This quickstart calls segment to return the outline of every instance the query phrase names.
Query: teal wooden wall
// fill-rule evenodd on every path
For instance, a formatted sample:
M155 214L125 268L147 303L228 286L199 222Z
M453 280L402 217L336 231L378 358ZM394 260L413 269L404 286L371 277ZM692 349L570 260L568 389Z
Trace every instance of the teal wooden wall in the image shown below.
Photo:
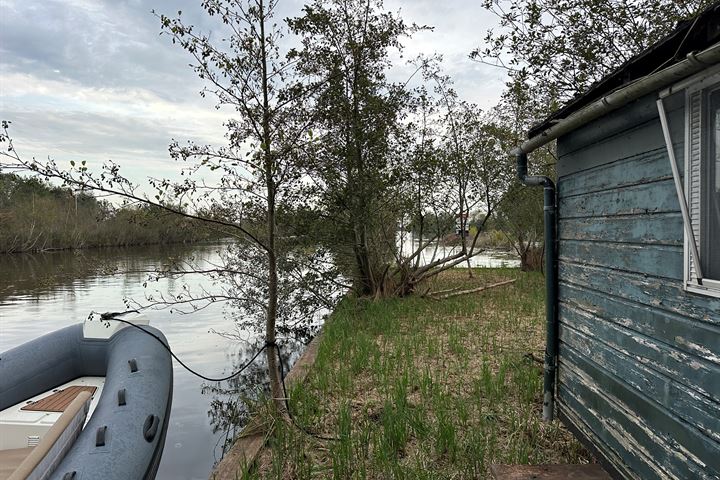
M559 308L560 332L558 387L558 407L561 417L587 439L616 471L628 478L648 479L663 478L720 478L720 300L683 291L683 224L653 95L643 98L558 140L559 250ZM678 161L683 164L684 118L684 97L680 93L666 103Z

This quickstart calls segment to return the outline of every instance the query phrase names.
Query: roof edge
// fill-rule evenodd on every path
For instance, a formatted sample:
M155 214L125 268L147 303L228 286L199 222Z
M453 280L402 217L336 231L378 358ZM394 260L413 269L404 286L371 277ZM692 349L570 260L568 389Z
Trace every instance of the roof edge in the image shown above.
M539 123L531 127L528 132L528 138L534 137L551 127L555 123L614 91L629 85L663 68L668 62L672 61L672 65L683 61L689 53L700 51L720 40L720 1L717 1L694 17L679 23L677 27L668 35L635 56L594 84L584 93L572 99L564 106Z
M604 115L625 105L630 102L650 93L661 90L669 85L680 81L706 68L720 63L720 41L699 53L689 52L685 59L650 75L645 76L615 90L574 112L566 118L552 121L548 127L538 132L511 152L516 155L520 153L529 153L557 138Z

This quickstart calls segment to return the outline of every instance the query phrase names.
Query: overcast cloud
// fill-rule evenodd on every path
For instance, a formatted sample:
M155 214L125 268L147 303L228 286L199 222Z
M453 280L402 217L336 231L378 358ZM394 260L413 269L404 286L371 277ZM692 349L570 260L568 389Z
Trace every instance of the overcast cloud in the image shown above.
M208 33L218 28L213 19L203 15L198 0L145 1L139 0L0 0L0 118L12 121L12 133L18 150L24 155L41 159L50 156L61 163L85 159L92 168L111 158L136 180L146 176L168 176L173 170L173 161L167 156L167 146L172 138L218 145L223 144L223 123L229 112L215 110L212 98L203 99L197 94L203 85L188 66L190 57L166 37L159 35L159 21L150 11L172 14L182 9L185 21ZM386 0L387 9L401 12L405 21L434 26L434 32L422 32L406 42L404 58L435 53L443 54L445 71L452 76L462 97L488 108L496 103L504 84L504 72L470 61L468 53L482 42L486 29L494 25L495 18L480 7L478 0ZM278 18L298 15L304 2L299 0L279 0ZM398 67L390 74L394 80L403 81L413 70L398 58Z

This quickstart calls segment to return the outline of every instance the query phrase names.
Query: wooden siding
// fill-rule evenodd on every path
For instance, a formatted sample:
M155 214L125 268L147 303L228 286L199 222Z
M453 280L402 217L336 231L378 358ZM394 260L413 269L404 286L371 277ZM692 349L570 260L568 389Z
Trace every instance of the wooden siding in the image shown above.
M653 96L649 96L558 140L559 250L559 304L560 332L558 390L558 407L563 417L573 425L622 476L640 479L669 478L720 478L720 300L683 291L683 225ZM679 160L683 159L684 103L680 94L667 101L673 140Z

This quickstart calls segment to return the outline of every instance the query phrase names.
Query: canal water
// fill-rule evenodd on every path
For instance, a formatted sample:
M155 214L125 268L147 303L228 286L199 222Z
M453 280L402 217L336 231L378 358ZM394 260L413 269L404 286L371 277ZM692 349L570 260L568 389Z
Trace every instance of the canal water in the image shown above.
M198 245L190 247L180 246L164 247L158 246L49 252L42 254L24 254L0 255L0 352L65 326L84 321L91 311L121 311L126 309L123 300L127 298L143 301L147 295L179 293L185 284L192 291L203 287L210 291L215 288L199 275L189 275L179 279L151 282L144 286L148 271L174 262L190 261L200 266L218 262L222 245ZM210 383L193 376L174 361L174 387L172 408L166 443L157 479L206 479L243 418L243 406L238 404L238 388L244 389L243 394L251 396L263 381L264 354L260 356L256 368L250 369L241 377L229 382ZM259 346L252 332L238 331L233 321L226 316L222 304L215 304L191 314L182 314L168 310L146 310L144 315L165 334L173 351L190 367L207 376L218 377L231 373L255 352ZM292 355L288 363L292 363L297 355ZM299 350L300 345L293 345L293 351Z
M125 311L125 298L142 302L149 296L177 294L184 290L216 292L217 287L198 274L146 283L147 272L166 265L188 262L198 267L218 264L224 244L186 246L150 246L25 254L0 255L0 352L65 326L84 321L92 311ZM157 478L161 480L192 479L207 479L215 463L220 460L233 437L245 420L247 412L239 398L253 397L265 385L263 354L253 366L241 375L227 382L216 383L203 381L184 370L177 362L173 362L174 386L172 409L166 443ZM190 367L207 376L218 377L229 374L245 363L261 345L253 332L239 330L222 304L214 304L189 314L183 314L170 309L145 311L144 315L165 334L173 351ZM288 369L301 353L302 343L285 340L284 363ZM515 266L517 261L478 255L473 262L474 266Z

